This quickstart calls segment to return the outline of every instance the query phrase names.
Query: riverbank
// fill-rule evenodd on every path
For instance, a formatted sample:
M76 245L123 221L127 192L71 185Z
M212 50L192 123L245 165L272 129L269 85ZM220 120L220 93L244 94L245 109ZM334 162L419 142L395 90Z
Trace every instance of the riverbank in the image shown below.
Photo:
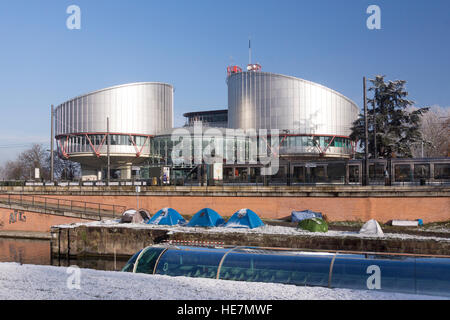
M360 234L356 231L347 231L331 230L326 233L317 233L305 231L294 227L268 224L262 227L254 229L226 228L221 227L209 228L174 226L164 226L140 224L121 224L116 220L54 226L51 231L52 237L52 251L53 255L68 257L99 256L113 256L123 258L129 257L146 246L169 241L190 241L196 243L219 243L223 245L271 247L329 251L377 252L403 254L430 255L450 255L450 237L426 236L398 233L387 233L382 237L371 236Z

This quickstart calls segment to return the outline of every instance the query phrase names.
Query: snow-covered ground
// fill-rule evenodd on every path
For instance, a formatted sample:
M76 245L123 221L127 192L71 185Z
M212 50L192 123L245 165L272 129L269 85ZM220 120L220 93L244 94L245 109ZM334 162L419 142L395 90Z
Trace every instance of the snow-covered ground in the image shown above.
M190 233L244 233L267 234L277 234L310 236L347 237L370 238L377 238L375 236L348 231L337 231L331 230L325 233L317 232L311 232L296 228L290 227L267 225L255 229L235 228L227 228L223 227L207 228L195 227L175 226L149 225L145 224L119 223L119 220L106 220L102 221L98 221L85 223L78 223L63 225L59 225L60 228L74 228L83 225L89 227L108 226L112 227L144 229L159 229L168 230L173 233L177 232ZM385 233L383 238L390 239L404 239L427 240L432 240L450 242L450 238L424 236L394 233Z
M386 293L378 291L365 291L345 289L332 289L316 287L303 287L290 285L267 283L254 283L197 278L175 277L83 269L48 266L22 265L15 263L0 263L0 300L111 300L212 300L412 300L423 299L428 300L447 299L449 298L395 293Z

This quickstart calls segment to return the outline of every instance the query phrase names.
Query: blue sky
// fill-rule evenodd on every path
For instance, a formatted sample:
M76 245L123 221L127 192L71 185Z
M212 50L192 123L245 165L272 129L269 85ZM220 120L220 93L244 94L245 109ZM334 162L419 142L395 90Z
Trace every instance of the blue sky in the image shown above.
M243 66L248 63L248 38L252 39L253 61L261 64L264 71L291 75L320 83L342 93L362 105L362 78L384 73L388 80L402 79L407 81L407 89L417 106L438 105L445 107L450 106L450 0L404 0L307 0L239 0L192 0L188 1L116 0L44 0L40 1L18 0L0 0L0 165L34 142L49 144L50 134L50 107L78 95L113 85L141 81L158 81L172 83L175 88L175 125L183 125L183 112L227 107L226 66L232 63ZM81 30L70 30L66 28L67 7L74 4L81 8ZM374 4L381 8L381 30L370 30L366 27L367 7Z

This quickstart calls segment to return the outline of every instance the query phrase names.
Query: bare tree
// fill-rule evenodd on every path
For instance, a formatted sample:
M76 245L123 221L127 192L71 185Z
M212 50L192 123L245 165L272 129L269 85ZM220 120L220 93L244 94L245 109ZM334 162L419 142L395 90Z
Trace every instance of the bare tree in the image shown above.
M43 179L49 179L50 173L49 164L47 160L48 156L48 153L45 149L42 144L33 144L31 148L26 150L19 154L16 160L8 161L4 166L2 170L4 179L11 180L20 180L33 179L34 177L35 168L38 168L40 172L40 177Z
M40 172L40 177L45 180L50 180L51 160L51 155L49 151L45 149L42 144L33 144L31 148L26 150L19 154L15 160L9 161L2 167L0 169L0 178L4 180L23 180L34 179L35 168L39 168ZM61 159L55 151L54 164L54 176L56 180L73 180L78 178L81 173L81 168L79 164L69 160Z
M48 180L50 177L50 170L48 160L48 153L42 144L33 144L31 148L23 152L19 155L18 160L22 168L26 170L26 172L32 172L31 178L34 176L34 169L38 168L40 172L40 177L45 180Z
M21 166L18 161L9 161L4 164L4 165L0 170L0 174L2 179L5 180L21 180L25 176L25 172L23 168Z
M427 158L438 157L445 157L449 156L450 150L450 107L444 108L438 106L430 107L429 111L422 116L420 130L422 134L423 143L418 143L413 146L413 156L416 158L423 157Z

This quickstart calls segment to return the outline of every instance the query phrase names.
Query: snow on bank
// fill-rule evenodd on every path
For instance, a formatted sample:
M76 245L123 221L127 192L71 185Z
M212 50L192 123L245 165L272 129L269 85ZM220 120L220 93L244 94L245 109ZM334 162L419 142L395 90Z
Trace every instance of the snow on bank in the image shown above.
M84 223L78 223L63 225L59 225L60 228L74 228L79 226L96 227L100 226L141 229L158 229L167 230L174 234L175 232L190 233L242 233L265 234L288 235L332 237L350 237L380 239L399 239L404 240L408 239L421 240L430 240L450 242L450 238L424 236L404 234L394 233L384 233L384 237L380 237L348 231L335 231L331 230L325 233L317 232L311 232L296 228L290 227L267 225L255 229L218 227L212 228L178 226L149 225L145 224L119 223L119 220L105 220L103 221L99 221Z
M76 274L67 272L71 270L65 267L22 265L15 263L0 263L0 300L144 300L287 300L416 300L420 299L435 300L447 298L429 296L344 289L333 289L314 287L302 287L290 285L267 283L255 283L184 277L174 277L155 275L137 274L86 269L80 269L80 289L69 289L67 283L72 284L76 283L71 277Z

